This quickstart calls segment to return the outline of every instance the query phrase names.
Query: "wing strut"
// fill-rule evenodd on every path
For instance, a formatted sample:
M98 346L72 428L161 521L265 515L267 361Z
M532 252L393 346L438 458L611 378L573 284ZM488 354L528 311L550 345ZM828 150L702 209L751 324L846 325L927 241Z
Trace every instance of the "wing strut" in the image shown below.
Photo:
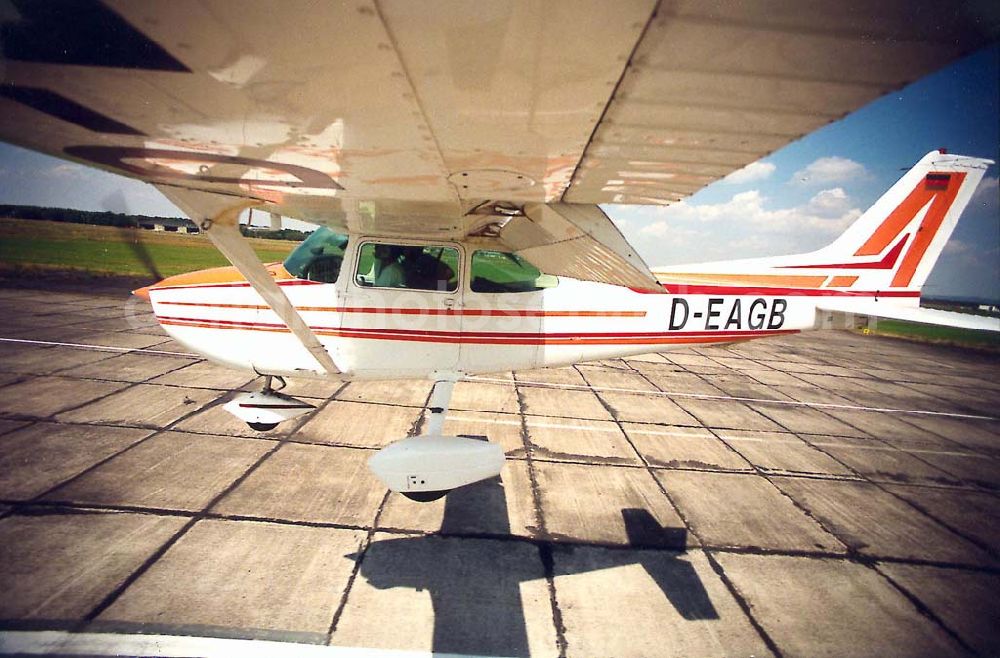
M229 261L235 266L322 367L330 374L337 375L341 373L328 352L260 261L237 227L239 214L250 204L240 204L224 210L210 220L203 223L203 228L212 242Z
M219 250L238 270L325 371L333 376L342 374L331 356L268 272L239 230L239 214L247 208L259 204L254 201L244 201L232 204L232 197L165 186L156 186L162 193L197 223ZM211 217L200 222L197 218Z

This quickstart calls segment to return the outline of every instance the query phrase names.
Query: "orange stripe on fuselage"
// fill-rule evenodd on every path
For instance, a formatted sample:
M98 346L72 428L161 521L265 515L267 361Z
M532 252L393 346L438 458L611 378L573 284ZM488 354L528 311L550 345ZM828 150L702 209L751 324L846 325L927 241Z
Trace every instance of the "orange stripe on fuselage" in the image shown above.
M235 266L225 266L194 271L168 277L147 288L151 290L182 286L190 286L212 284L222 285L226 284L246 282L245 278ZM295 278L284 268L282 263L271 263L264 266L276 281L283 281Z
M947 188L938 194L916 233L912 244L904 256L902 262L891 283L891 287L904 287L909 285L920 262L923 258L930 244L936 235L947 213L950 208L965 177L965 173L952 173Z
M843 287L844 288L850 287L860 278L857 276L834 276L826 286L827 287L839 288Z

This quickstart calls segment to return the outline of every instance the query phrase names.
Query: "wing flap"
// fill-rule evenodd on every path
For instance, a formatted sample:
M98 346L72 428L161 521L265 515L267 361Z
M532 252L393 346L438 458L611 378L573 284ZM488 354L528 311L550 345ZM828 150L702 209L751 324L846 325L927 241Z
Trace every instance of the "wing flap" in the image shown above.
M499 235L504 244L541 268L545 273L663 293L663 287L654 277L645 263L626 240L611 220L595 205L559 204L530 204L524 208L526 216L513 219Z

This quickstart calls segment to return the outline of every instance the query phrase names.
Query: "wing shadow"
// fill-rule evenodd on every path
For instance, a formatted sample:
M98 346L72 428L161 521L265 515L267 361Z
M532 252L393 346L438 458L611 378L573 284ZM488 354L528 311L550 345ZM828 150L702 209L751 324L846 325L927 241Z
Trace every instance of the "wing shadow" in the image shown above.
M433 652L498 655L529 655L522 584L545 578L545 560L539 558L540 549L555 556L555 575L567 575L640 563L684 620L715 619L719 617L691 563L683 559L687 530L661 527L647 510L623 509L622 515L631 548L640 550L601 549L585 551L576 559L559 561L559 554L577 553L573 544L513 542L495 538L510 533L505 494L499 477L458 490L447 497L439 535L382 540L371 544L363 556L359 574L376 589L407 588L429 593L433 610ZM402 637L408 624L401 624L398 630L389 622L385 634L400 633L398 646L412 644L412 638ZM529 604L544 606L548 615L548 600Z

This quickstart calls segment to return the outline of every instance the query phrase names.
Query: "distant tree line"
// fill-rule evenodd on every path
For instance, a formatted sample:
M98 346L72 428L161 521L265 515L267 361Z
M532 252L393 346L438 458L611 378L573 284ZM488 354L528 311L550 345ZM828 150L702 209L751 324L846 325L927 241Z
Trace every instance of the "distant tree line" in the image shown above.
M50 221L120 227L138 227L143 224L148 224L160 222L177 223L180 218L151 217L140 215L123 214L106 211L90 211L74 209L16 205L0 205L0 217L7 218Z
M125 214L106 211L90 211L74 209L17 205L0 205L0 218L38 220L128 228L150 227L157 224L167 226L189 225L192 230L196 228L195 224L186 218L166 217ZM309 233L291 229L273 230L266 228L240 226L241 232L246 236L279 240L302 241Z

